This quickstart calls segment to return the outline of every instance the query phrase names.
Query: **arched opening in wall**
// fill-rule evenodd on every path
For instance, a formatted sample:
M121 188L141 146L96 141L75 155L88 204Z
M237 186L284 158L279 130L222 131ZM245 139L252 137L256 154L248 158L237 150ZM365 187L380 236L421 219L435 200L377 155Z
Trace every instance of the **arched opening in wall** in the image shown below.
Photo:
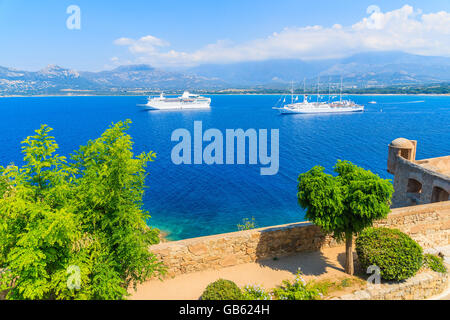
M401 156L402 157L408 160L412 159L411 158L411 150L409 149L402 149L400 154Z
M409 193L421 193L422 191L422 183L414 179L410 179L408 180L407 191Z
M438 202L445 201L449 200L449 193L443 189L439 187L434 187L432 193L431 202Z

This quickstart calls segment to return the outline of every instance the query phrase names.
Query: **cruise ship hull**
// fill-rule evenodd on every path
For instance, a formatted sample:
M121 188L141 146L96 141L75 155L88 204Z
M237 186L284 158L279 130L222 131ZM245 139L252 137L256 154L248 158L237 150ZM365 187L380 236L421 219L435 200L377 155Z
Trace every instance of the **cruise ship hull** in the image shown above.
M151 110L181 110L204 109L210 109L211 99L200 96L195 94L191 94L187 91L185 91L182 96L175 98L166 98L162 92L159 97L151 98L150 96L145 107Z
M339 107L329 108L331 107L325 108L281 108L279 109L281 114L317 114L338 113L364 112L364 107L360 106L362 107Z
M151 103L151 102L145 105L148 109L153 110L173 110L194 109L210 109L210 103L178 103L180 102L172 103L168 102L156 103Z

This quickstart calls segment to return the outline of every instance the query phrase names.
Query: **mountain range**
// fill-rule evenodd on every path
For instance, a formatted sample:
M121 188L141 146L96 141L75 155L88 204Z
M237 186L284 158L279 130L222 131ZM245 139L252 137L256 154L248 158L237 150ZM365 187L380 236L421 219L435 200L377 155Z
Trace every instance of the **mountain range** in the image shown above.
M372 52L356 54L346 58L337 59L306 61L295 59L272 60L234 63L230 64L206 64L188 68L166 70L146 65L132 65L120 66L112 70L97 72L76 71L52 65L35 72L18 70L0 66L0 95L23 94L55 94L85 92L103 93L156 91L163 90L220 90L232 88L286 88L292 80L301 88L305 79L308 88L316 87L319 80L323 88L327 88L330 82L337 86L342 76L345 87L361 88L400 85L413 85L446 82L450 81L450 58L414 55L401 52Z

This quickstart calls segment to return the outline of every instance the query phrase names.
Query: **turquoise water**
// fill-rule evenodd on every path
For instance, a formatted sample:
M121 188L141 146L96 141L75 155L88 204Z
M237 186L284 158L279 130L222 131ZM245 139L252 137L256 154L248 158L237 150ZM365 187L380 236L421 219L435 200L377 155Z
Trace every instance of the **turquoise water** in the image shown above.
M213 95L211 111L168 112L143 110L136 105L145 103L145 97L66 97L0 98L0 109L2 116L0 127L0 165L6 165L12 162L20 165L22 161L20 142L43 123L51 126L60 146L60 153L67 154L88 140L97 137L113 122L129 118L134 122L129 132L133 136L135 153L152 150L158 153L158 159L149 166L148 188L144 198L145 207L153 215L148 224L164 229L173 240L233 231L243 218L255 217L258 227L301 221L305 215L296 203L296 181L298 174L320 163L330 171L337 159L347 159L376 173L385 178L393 178L386 172L387 144L398 136L418 140L417 159L450 155L450 97L406 96L353 96L352 100L366 105L365 113L324 115L290 115L280 116L272 107L278 100L280 96L264 95L239 95L233 96ZM203 129L218 128L224 133L226 129L280 129L280 163L279 174L272 176L261 176L259 165L173 165L170 155L175 142L171 142L172 131L178 128L185 128L192 132L195 120L203 121ZM366 104L374 99L378 104Z

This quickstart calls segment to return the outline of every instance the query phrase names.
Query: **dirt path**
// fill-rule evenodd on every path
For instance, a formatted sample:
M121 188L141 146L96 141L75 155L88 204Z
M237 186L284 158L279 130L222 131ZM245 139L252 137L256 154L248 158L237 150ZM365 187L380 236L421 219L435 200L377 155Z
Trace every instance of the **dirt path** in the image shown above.
M216 270L197 272L178 276L172 279L167 279L163 281L153 280L147 282L138 287L136 292L129 291L133 294L129 299L162 300L198 300L203 291L209 283L221 278L234 281L239 286L244 286L248 284L262 285L265 289L271 289L281 284L284 279L294 279L298 268L300 267L306 280L314 278L317 279L335 279L347 277L343 269L345 254L345 247L338 247L323 250L322 252L303 253L288 257L280 258L277 260L265 260L254 263L250 263Z

